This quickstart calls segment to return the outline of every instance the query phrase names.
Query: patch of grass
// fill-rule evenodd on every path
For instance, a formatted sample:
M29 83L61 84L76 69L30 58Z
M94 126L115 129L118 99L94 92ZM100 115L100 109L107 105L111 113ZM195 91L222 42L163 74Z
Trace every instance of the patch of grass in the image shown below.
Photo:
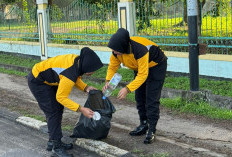
M38 60L30 58L25 58L14 55L8 54L0 54L0 63L5 64L16 65L25 67L32 68L34 64L38 63L39 62L41 61L39 60Z
M213 94L225 96L229 96L232 97L232 81L220 81L210 80L204 79L200 79L200 88L203 89L207 89L211 90Z
M144 152L144 150L141 150L136 148L132 150L132 153L140 154Z
M169 157L169 154L167 153L159 153L147 154L144 150L136 149L136 148L132 150L132 153L138 154L140 157Z
M28 114L24 114L24 116L33 118L37 120L39 120L43 122L46 122L46 118L44 116L36 115Z
M217 95L228 96L232 97L232 82L230 81L219 81L206 79L200 78L200 89L204 89L212 91L212 93ZM188 77L174 77L168 76L165 78L164 87L168 88L186 90L190 90L190 81ZM134 79L134 74L132 70L124 68L120 68L118 71L118 73L122 75L122 81L130 82L131 81ZM92 77L105 79L107 71L108 66L104 66L93 74Z
M73 130L73 126L68 125L64 125L63 127L62 125L62 130L67 131L72 131Z
M11 74L15 75L22 76L27 76L28 73L24 72L22 72L14 70L10 70L2 68L0 68L0 72L2 73L9 74L13 75Z
M152 154L140 155L140 157L169 157L169 154L167 153L154 153Z
M15 110L13 111L18 111L24 116L36 119L37 120L44 122L46 122L46 120L45 116L44 116L33 114L26 110L17 108L18 107L12 107L11 109Z
M219 119L232 120L232 110L224 109L212 106L211 106L207 103L202 101L192 102L181 100L181 98L170 99L168 98L161 98L161 104L167 108L169 108L175 111L177 111L181 113L191 113L207 117L214 119Z
M171 77L169 76L165 78L164 87L169 88L177 89L188 90L190 89L189 84L190 84L189 79L190 78L184 77Z

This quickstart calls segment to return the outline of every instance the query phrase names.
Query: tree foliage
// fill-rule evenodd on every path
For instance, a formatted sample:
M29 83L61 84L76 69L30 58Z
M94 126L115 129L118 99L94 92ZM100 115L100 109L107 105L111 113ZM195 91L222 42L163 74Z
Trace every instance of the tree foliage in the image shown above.
M3 2L7 3L5 4L10 4L15 2L17 0L3 0Z

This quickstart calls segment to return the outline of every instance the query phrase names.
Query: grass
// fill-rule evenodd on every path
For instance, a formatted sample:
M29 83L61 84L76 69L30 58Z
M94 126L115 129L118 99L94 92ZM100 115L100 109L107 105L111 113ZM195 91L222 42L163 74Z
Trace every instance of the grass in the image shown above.
M31 68L33 67L33 65L41 61L37 59L27 58L25 58L14 55L6 54L0 54L0 63L5 64L15 65L20 66Z
M179 112L180 113L192 113L194 114L203 116L208 117L213 119L217 119L232 120L232 110L224 109L212 106L211 107L208 103L201 101L199 101L189 102L180 98L170 99L165 98L161 98L161 104L165 107Z
M132 149L132 153L138 154L140 157L168 157L171 156L167 153L158 153L148 154L143 150L138 149L134 149L133 151Z
M33 118L40 121L45 122L46 122L46 120L44 116L35 115L31 114L24 114L24 116Z
M201 78L200 79L200 89L204 89L212 91L213 94L219 95L232 97L232 82L230 81L222 81L212 80ZM169 88L175 89L188 90L190 89L190 85L189 78L187 77L175 77L167 76L165 80L164 87ZM132 70L123 68L121 68L117 71L122 75L122 81L130 82L131 81L134 79L134 74ZM100 78L105 78L107 71L107 66L104 66L93 74L93 77Z
M200 89L210 90L213 94L232 97L232 82L230 81L209 80L209 79L200 78ZM34 64L35 64L41 61L37 59L27 58L25 58L13 55L5 54L0 54L0 63L4 64L8 64L27 67L28 68L32 68ZM165 80L164 87L169 88L175 89L188 90L190 89L190 85L189 78L187 77L175 77L167 76ZM134 74L132 70L123 68L121 68L117 71L122 75L122 81L129 82L133 80L134 76ZM104 66L93 74L92 77L105 79L105 78L107 71L108 66ZM0 72L10 74L16 74L21 76L25 76L28 74L27 73L15 71L13 70L6 70L2 68L0 68Z
M34 114L32 114L28 111L23 109L15 108L17 107L12 107L13 110L17 110L18 111L23 115L27 117L33 118L40 121L45 122L46 122L46 120L45 116L38 115Z
M14 70L10 70L2 68L0 68L0 71L1 73L10 74L21 76L27 76L27 73Z
M64 125L63 127L62 125L62 130L67 131L72 131L74 128L74 126L68 125Z

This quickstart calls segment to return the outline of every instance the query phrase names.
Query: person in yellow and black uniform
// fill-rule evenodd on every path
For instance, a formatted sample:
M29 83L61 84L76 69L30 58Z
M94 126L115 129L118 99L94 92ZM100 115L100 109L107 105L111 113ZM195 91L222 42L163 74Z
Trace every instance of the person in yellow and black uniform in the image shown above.
M101 68L103 65L101 61L94 51L86 47L81 50L80 56L74 54L60 55L43 61L34 65L32 72L28 74L28 85L32 93L38 102L39 106L46 116L49 134L49 140L47 146L47 150L53 151L53 155L65 157L69 157L73 155L67 153L65 150L72 149L73 145L71 144L66 144L61 141L62 135L61 125L62 117L64 106L75 112L79 111L83 113L83 115L89 118L93 118L93 112L91 109L80 106L79 104L73 101L68 97L71 91L74 86L83 91L88 92L96 88L89 86L80 79L83 74L90 75L95 71Z
M156 126L159 118L159 112L160 100L161 92L165 78L166 71L167 67L167 58L164 53L157 44L145 38L139 37L130 37L128 31L122 28L120 28L111 38L107 46L112 49L112 55L111 55L106 78L106 83L103 88L103 92L107 87L109 81L117 71L121 63L125 66L133 70L134 70L134 80L125 87L120 90L118 94L118 98L121 99L125 98L128 93L135 91L135 99L137 103L137 107L140 120L140 125L130 132L130 136L137 136L141 135L146 134L146 137L144 141L145 144L152 143L154 140L156 130Z

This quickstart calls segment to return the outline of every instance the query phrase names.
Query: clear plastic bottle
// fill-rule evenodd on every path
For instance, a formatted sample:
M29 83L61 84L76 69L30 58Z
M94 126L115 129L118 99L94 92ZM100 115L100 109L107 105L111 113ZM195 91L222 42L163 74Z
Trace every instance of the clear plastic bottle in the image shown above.
M117 73L116 72L110 81L108 86L103 94L103 99L105 99L105 98L110 96L111 95L113 90L117 87L118 83L121 81L122 77L120 74Z

